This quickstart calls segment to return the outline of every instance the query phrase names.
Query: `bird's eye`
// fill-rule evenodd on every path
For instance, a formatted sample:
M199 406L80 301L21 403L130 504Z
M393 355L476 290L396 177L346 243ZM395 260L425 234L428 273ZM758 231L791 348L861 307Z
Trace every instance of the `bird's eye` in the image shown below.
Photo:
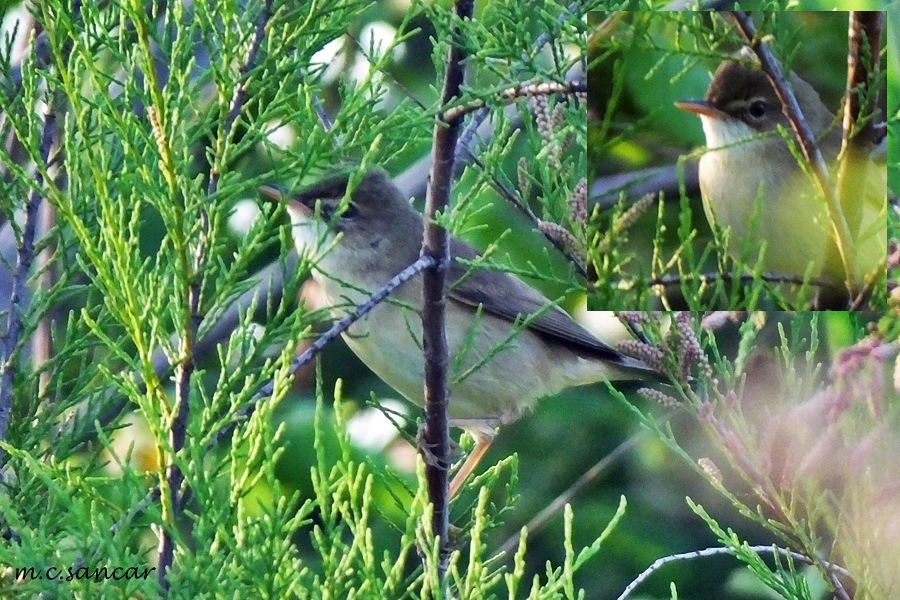
M330 221L332 217L334 210L333 206L329 204L325 204L324 202L319 202L319 214L321 219L326 222Z
M319 214L322 221L329 222L332 220L339 205L321 202L319 204ZM339 219L352 219L356 217L358 213L356 205L350 202L339 215Z
M756 118L760 118L764 116L768 108L766 103L762 100L758 100L751 103L748 108L748 112L750 116Z

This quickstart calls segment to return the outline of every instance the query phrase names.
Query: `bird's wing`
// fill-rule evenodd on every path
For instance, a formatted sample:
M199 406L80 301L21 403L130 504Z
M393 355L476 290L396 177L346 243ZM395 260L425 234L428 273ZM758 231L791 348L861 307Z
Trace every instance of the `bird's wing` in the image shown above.
M569 315L538 292L513 275L503 272L490 272L480 269L469 269L454 260L450 266L448 276L449 287L448 298L474 307L481 306L483 311L511 322L523 319L536 313L541 313L527 324L528 329L551 341L555 341L567 345L574 351L606 360L624 367L653 373L652 369L640 361L624 355L598 340L583 328L573 321ZM465 243L455 238L451 240L451 254L456 258L474 260L478 254Z

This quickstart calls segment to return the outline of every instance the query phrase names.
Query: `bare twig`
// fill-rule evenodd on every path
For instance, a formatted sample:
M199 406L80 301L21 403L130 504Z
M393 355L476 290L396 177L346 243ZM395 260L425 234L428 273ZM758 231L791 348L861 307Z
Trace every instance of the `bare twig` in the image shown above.
M448 527L449 521L449 487L450 445L448 407L449 393L448 383L449 353L445 329L446 279L450 260L449 233L435 221L436 213L445 213L449 205L452 180L454 154L459 137L463 112L449 114L446 110L435 123L432 150L433 159L425 208L423 245L421 255L432 258L434 265L423 272L423 309L422 313L425 387L425 418L420 451L426 459L425 473L429 500L432 506L432 531L439 542L439 557L438 574L443 586L448 565L449 551ZM465 72L463 63L467 55L463 35L462 24L472 18L475 0L456 0L454 10L456 18L450 33L451 41L446 64L442 95L442 105L446 106L461 96Z
M636 588L658 570L669 563L685 560L693 560L699 558L724 555L736 555L735 549L728 547L715 547L691 552L672 555L658 559L632 581L619 596L617 600L626 600ZM844 568L836 564L813 559L805 555L778 547L774 546L752 546L745 548L757 554L777 554L805 564L820 564L826 568L833 584L837 581L836 589L839 594L843 587L834 575L852 578L852 574ZM840 598L849 600L845 590Z
M860 279L856 270L853 245L849 227L840 205L830 178L827 166L815 140L815 135L804 117L794 94L787 82L778 62L769 49L757 35L757 30L748 12L734 11L730 13L737 24L739 30L758 58L762 69L769 79L797 138L801 152L811 169L820 194L825 200L828 217L834 231L837 246L847 278L848 288L852 294L856 293L851 287L857 285Z
M30 191L25 202L25 218L17 254L17 261L12 283L6 327L0 346L0 440L5 440L10 418L13 395L13 380L16 370L16 360L20 346L24 315L24 310L20 303L20 299L25 289L29 271L35 256L35 237L37 218L42 199L39 189L43 186L44 180L40 170L35 168L35 184ZM41 163L47 165L56 132L56 117L54 105L50 103L46 110L39 150ZM5 463L5 452L0 448L0 467Z
M675 0L664 7L662 10L669 11L695 10L698 11L718 11L733 7L737 4L734 0L715 0L704 2L697 0Z
M649 279L644 284L648 286L674 286L686 281L697 281L705 283L713 283L717 281L751 283L756 280L757 276L747 273L743 273L736 277L730 273L698 273L682 275L668 275ZM820 278L811 278L807 280L800 276L775 274L776 273L762 273L757 279L770 283L784 283L800 285L806 282L816 287L827 287L831 282Z
M637 446L640 441L648 435L649 430L643 429L622 442L588 469L581 477L560 494L548 505L528 521L525 527L531 536L551 518L557 514L586 486L597 478L613 464ZM516 534L508 538L500 547L500 552L511 552L516 549L520 536Z
M875 120L874 115L877 94L869 87L873 74L878 72L879 52L884 21L883 13L877 12L855 12L850 12L847 84L844 107L841 160L838 170L837 181L838 199L845 215L851 232L856 234L861 226L866 189L860 190L860 184L864 182L868 161L875 139Z
M520 98L554 94L574 94L578 92L587 92L587 80L580 80L571 82L524 82L514 86L496 90L489 94L501 102L511 102ZM485 101L481 99L476 99L465 104L447 109L441 116L442 120L449 123L481 108L485 105Z
M423 254L413 263L404 269L372 294L368 299L338 321L327 331L316 339L304 352L292 359L288 369L289 376L293 376L297 371L311 362L330 343L336 339L356 322L368 314L398 288L426 269L435 265L435 258ZM247 405L235 413L230 423L217 431L206 446L211 449L231 438L236 428L250 418L261 401L272 396L274 392L275 384L273 380L262 385ZM111 533L115 533L125 526L126 522L139 515L161 496L158 484L148 492L147 496L130 511L125 519L119 521L111 528Z
M163 501L163 518L173 529L184 508L185 491L181 489L184 483L184 476L173 457L184 448L189 417L190 397L190 388L195 370L195 348L199 327L203 319L200 308L204 265L206 261L206 251L209 232L209 215L205 208L200 209L201 227L187 278L187 321L180 351L182 358L175 371L175 404L169 439L172 455L166 474L167 484L165 488L171 496L171 513L167 519L166 494L161 494ZM235 123L246 102L248 75L256 65L257 56L264 38L265 29L272 15L272 0L267 0L257 20L253 37L242 64L216 148L218 157L223 157ZM163 590L169 590L168 572L174 558L175 542L169 528L162 527L160 537L157 580ZM211 199L217 192L220 179L219 168L214 160L206 196Z
M367 314L390 295L396 289L426 269L436 264L433 257L423 255L415 262L408 266L375 292L364 302L358 305L354 310L343 317L310 345L306 350L291 361L289 371L292 375L312 360L331 342L338 337L357 321ZM233 422L219 430L213 437L211 445L215 445L226 440L233 432L238 423L244 421L252 415L259 401L272 395L274 391L274 382L270 381L260 388L249 405L236 413Z

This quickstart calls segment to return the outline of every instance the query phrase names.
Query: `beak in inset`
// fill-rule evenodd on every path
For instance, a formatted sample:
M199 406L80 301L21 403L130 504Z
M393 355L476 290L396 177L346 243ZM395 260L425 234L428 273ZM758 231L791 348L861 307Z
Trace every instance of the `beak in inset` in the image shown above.
M677 108L700 116L701 115L719 119L724 119L729 118L727 114L723 112L712 104L703 100L681 100L674 103Z
M258 188L260 195L268 200L279 203L284 202L286 196L281 190L276 187L269 185L263 185ZM312 210L300 201L293 198L287 199L287 208L289 212L298 211L307 217L312 216Z
M279 189L273 186L267 185L259 186L258 190L263 197L269 200L280 203L284 195Z

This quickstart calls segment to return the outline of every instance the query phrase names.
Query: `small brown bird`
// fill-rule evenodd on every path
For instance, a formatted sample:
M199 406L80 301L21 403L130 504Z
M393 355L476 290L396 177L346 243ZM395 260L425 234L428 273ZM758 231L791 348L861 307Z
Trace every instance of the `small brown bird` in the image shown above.
M640 360L628 357L600 342L537 291L510 273L471 268L458 260L473 261L479 254L462 240L451 238L450 249L453 259L449 268L446 329L451 361L449 413L451 424L472 433L477 445L451 482L451 495L455 494L490 446L498 426L514 421L540 398L556 394L564 389L606 380L659 378L659 374ZM362 302L420 256L423 232L423 218L405 199L383 171L369 169L344 201L351 173L335 174L291 197L287 204L299 253L316 257L313 277L321 287L324 302L338 318ZM411 402L422 407L424 372L421 336L422 278L415 278L398 288L392 296L350 327L343 336L347 344L372 371ZM283 199L275 188L263 187L260 192L272 200Z
M827 259L827 244L834 239L834 230L825 205L810 176L792 152L784 135L793 136L791 126L772 85L748 49L744 49L731 61L724 61L715 72L704 99L676 102L677 107L700 116L708 147L699 162L700 187L707 219L712 227L731 230L729 254L739 261L742 249L766 246L763 262L766 272L788 275L821 277L842 288L848 277L837 253ZM886 256L886 165L865 159L857 168L854 183L857 192L841 199L850 229L856 287L883 268ZM791 72L789 81L805 119L818 139L818 143L827 164L834 165L841 147L841 130L834 116L807 82Z

